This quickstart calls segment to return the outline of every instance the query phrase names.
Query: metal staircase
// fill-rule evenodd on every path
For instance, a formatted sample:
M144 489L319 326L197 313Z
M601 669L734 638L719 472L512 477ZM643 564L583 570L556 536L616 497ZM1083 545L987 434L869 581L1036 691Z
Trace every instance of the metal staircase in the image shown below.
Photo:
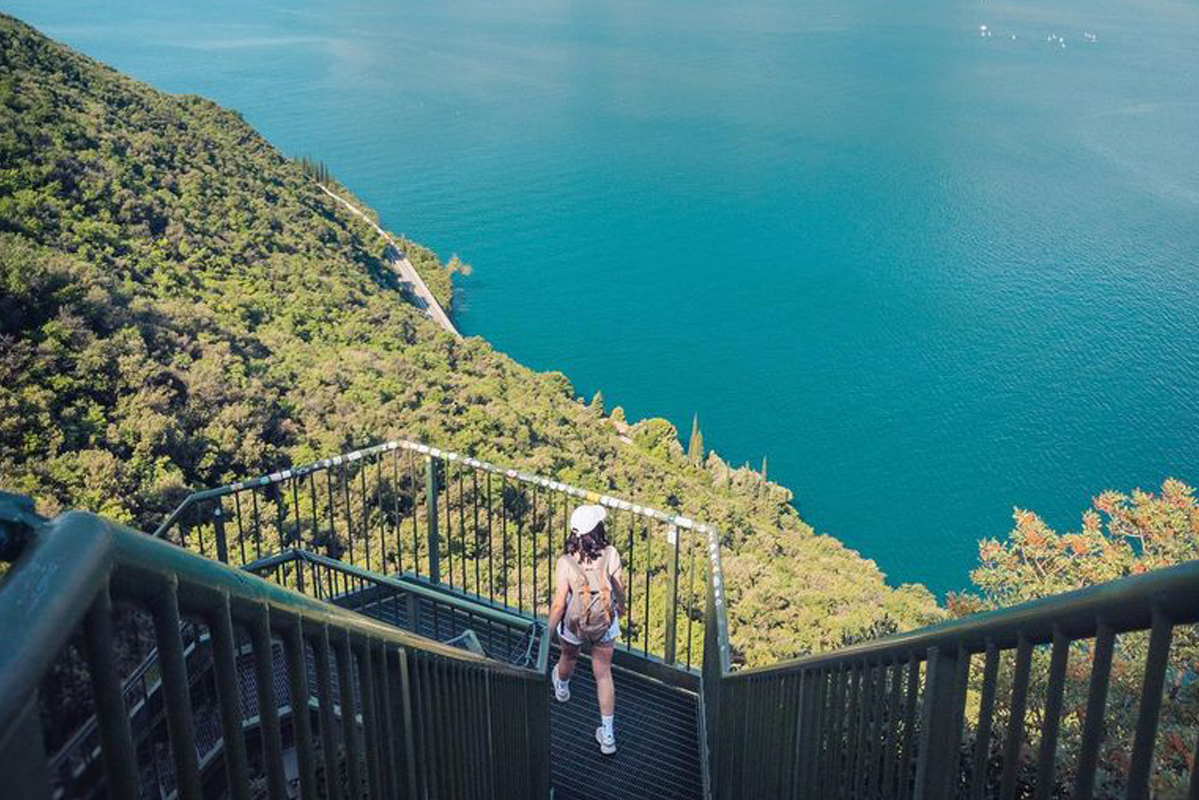
M1199 562L777 665L735 671L730 655L719 532L697 521L416 443L397 441L191 495L151 537L77 511L42 521L20 497L0 497L0 559L11 563L0 587L0 762L10 766L0 793L5 798L347 798L593 798L837 798L931 798L1167 797L1154 788L1183 768L1186 797L1199 797L1199 754L1185 767L1170 766L1157 735L1165 684L1191 685L1170 661L1173 636L1190 643L1199 617ZM615 656L618 753L603 758L593 740L598 714L589 662L579 661L569 704L553 702L547 673L557 654L545 630L554 565L575 503L602 502L625 569L629 605ZM1121 747L1104 723L1114 649L1143 648L1140 702L1126 744L1127 771L1095 780L1102 747ZM1071 681L1086 680L1084 722L1063 734L1068 661Z

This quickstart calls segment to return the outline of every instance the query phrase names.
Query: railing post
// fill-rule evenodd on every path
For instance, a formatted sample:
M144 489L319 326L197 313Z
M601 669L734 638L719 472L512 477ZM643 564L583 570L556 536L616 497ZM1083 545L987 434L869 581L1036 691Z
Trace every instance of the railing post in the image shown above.
M427 528L428 534L429 579L434 583L440 583L439 548L437 501L438 492L436 463L433 456L429 455L426 459Z
M215 531L216 547L218 560L222 563L228 563L228 553L224 519L222 502L218 498L213 511L213 519Z
M678 528L672 525L668 530L668 542L672 547L672 551L669 557L669 595L665 625L664 662L669 665L674 665L676 660L676 638L678 599L678 575L680 544L680 538Z
M36 693L29 698L23 708L0 739L0 758L5 766L5 791L11 790L14 797L31 798L44 798L48 800L52 797L51 784Z
M956 724L954 718L958 709L956 680L957 660L962 654L933 646L928 652L926 664L926 683L924 696L920 746L915 781L914 800L944 800L952 795L959 757L953 748L953 734Z

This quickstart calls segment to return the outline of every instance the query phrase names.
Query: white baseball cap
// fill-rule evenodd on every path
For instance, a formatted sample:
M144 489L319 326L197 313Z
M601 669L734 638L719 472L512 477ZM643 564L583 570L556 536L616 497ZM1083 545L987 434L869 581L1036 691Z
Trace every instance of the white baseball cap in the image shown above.
M581 505L572 512L570 523L572 533L580 535L589 533L606 520L606 509L600 505Z

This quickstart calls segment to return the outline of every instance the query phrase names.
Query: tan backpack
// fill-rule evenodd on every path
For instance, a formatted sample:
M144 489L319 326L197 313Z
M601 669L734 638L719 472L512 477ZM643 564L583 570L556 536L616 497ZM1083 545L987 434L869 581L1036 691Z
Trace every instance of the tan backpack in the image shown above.
M565 616L565 628L582 642L595 645L604 638L613 620L610 577L608 573L610 549L606 548L597 559L580 564L571 556L565 557L570 569L571 598Z

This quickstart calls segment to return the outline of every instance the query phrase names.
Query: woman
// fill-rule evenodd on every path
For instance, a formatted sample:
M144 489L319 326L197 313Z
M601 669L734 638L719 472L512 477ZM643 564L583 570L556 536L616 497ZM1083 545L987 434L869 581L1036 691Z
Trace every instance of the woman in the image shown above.
M549 615L549 631L559 637L561 655L551 674L556 700L566 703L570 698L569 682L582 647L588 645L596 685L602 725L595 732L602 754L610 755L616 752L614 729L615 693L611 670L614 645L620 635L619 617L623 614L625 599L619 552L607 540L604 525L606 510L600 505L583 505L573 511L564 553L558 560L556 570L556 588Z

